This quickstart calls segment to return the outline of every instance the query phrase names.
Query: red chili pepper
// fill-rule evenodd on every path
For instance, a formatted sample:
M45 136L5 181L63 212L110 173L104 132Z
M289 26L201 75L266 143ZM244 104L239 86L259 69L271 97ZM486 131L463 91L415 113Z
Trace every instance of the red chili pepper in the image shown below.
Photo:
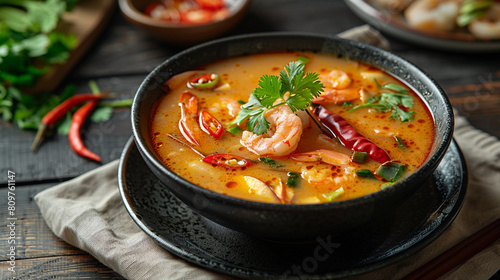
M92 100L96 100L100 99L105 96L101 94L98 95L94 94L78 94L80 95L75 95L67 99L47 113L42 119L39 125L38 131L34 141L31 148L32 151L35 151L40 142L42 138L49 126L55 124L65 116L67 112L76 106L86 101Z
M71 125L68 133L68 137L70 145L75 152L79 155L86 158L99 162L102 161L100 157L86 148L81 138L80 130L84 122L87 117L97 105L97 100L94 100L87 103L77 110L73 115Z
M370 157L378 162L383 163L390 161L388 154L381 148L367 139L357 131L344 119L341 116L329 111L323 106L320 105L315 108L313 112L318 118L322 124L328 128L330 132L340 140L342 144L353 151L366 152Z
M232 168L241 168L250 166L252 163L251 161L237 155L227 154L213 154L215 155L208 156L202 159L203 162L209 163L214 165L227 167Z
M144 12L146 15L151 17L154 10L159 7L165 5L163 5L159 3L153 3L148 5L147 5L144 11Z
M223 0L195 0L195 1L202 9L213 10L211 11L219 10L225 7L225 4Z
M199 121L201 129L205 132L211 135L214 139L218 140L221 136L224 131L224 129L222 123L208 112L206 111L202 111L199 116Z

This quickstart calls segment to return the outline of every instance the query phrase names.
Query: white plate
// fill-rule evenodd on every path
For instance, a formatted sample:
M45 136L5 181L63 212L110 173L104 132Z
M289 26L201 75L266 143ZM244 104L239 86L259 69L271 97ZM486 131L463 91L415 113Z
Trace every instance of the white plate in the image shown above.
M345 0L348 7L358 16L376 28L393 36L407 41L413 43L423 46L436 49L461 52L496 52L500 51L500 40L493 40L489 41L476 39L469 34L461 33L429 33L414 29L408 25L400 15L387 12L378 9L371 4L372 0Z

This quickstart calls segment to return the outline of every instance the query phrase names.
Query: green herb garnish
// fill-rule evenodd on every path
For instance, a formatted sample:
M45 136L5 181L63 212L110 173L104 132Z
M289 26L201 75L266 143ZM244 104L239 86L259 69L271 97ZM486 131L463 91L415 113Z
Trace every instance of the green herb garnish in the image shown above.
M48 0L44 1L24 0L0 0L0 113L5 121L13 121L20 129L37 129L41 119L48 111L73 94L75 88L71 85L61 96L45 93L39 93L35 96L23 93L20 89L34 86L41 75L45 74L55 64L64 62L68 59L70 51L74 48L77 42L76 36L72 34L63 34L54 30L58 23L63 12L71 10L78 0Z
M317 73L308 73L304 75L304 65L300 62L291 62L279 73L279 77L274 75L265 75L260 78L258 88L254 89L247 103L241 106L241 110L233 123L240 124L247 119L247 127L249 131L259 135L265 133L269 128L269 123L265 118L265 112L273 108L286 104L294 112L298 110L305 110L311 103L314 98L319 96L323 90L323 86L319 80ZM289 96L285 99L286 93Z
M286 184L287 185L291 187L298 187L298 186L300 182L301 176L300 178L300 173L291 171L287 173L288 178Z
M458 26L463 27L467 26L470 22L480 17L486 13L490 9L494 2L493 0L465 0L462 5L459 11L459 15L456 20Z
M401 149L405 149L406 147L406 146L403 139L401 137L397 136L394 137L397 143L398 148Z
M281 168L279 167L283 167L286 165L281 164L270 158L266 157L259 157L259 161L260 161L268 165L274 169Z
M228 128L227 131L232 134L235 135L243 131L240 127L236 126L235 126Z
M413 97L409 95L405 94L397 93L387 93L383 92L379 96L369 99L366 103L358 105L348 110L349 113L360 108L372 108L382 112L391 111L392 113L389 118L398 119L402 122L406 122L412 120L415 113L414 111L405 111L399 107L403 107L409 109L413 108Z

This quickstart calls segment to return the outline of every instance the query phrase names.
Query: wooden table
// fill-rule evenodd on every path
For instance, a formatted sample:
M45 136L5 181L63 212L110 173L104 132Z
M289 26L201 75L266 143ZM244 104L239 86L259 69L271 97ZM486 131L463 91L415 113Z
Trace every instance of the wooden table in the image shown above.
M1 262L0 279L12 279L12 274L6 270L8 263L6 254L8 230L7 226L7 174L9 170L16 173L16 215L18 219L16 230L18 245L16 255L17 279L124 279L101 264L87 253L68 244L54 236L43 220L33 198L38 192L93 169L101 165L83 159L72 153L66 137L57 135L46 140L38 152L32 153L29 149L35 135L34 131L22 131L15 126L0 120L0 208L0 242ZM500 138L500 54L465 54L425 49L388 36L394 52L415 63L435 78L448 94L454 107L477 127ZM164 45L148 36L124 20L119 12L114 12L109 25L93 47L62 85L77 84L79 94L88 91L88 80L96 80L100 87L115 92L118 98L131 98L147 73L163 61L181 50ZM334 34L365 23L348 9L343 1L321 0L312 1L304 0L254 0L250 11L242 23L230 34L239 34L272 31L299 31ZM118 159L126 141L131 136L130 113L129 109L114 110L112 120L102 123L93 123L86 127L85 142L91 150L102 156L103 164Z

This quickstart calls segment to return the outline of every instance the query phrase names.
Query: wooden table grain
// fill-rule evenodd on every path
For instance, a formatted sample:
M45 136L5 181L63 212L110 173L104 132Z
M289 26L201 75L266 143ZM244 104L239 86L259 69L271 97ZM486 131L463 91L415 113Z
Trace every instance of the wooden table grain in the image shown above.
M66 137L55 135L45 141L35 154L29 149L34 137L34 131L23 131L11 124L0 121L0 253L0 279L14 279L12 273L6 269L10 266L8 252L7 177L9 170L16 173L16 253L16 279L123 279L121 276L101 264L89 254L68 244L54 236L43 220L33 199L36 194L59 183L87 172L101 165L81 158L73 154ZM392 51L413 62L436 80L447 93L455 109L464 116L476 127L500 138L500 53L456 53L423 48L400 40L385 34L391 43ZM88 91L88 80L95 80L102 89L108 89L119 98L131 98L146 75L159 64L182 49L169 47L148 36L124 20L120 12L114 12L107 28L87 54L66 79L63 85L73 84L77 86L77 93ZM249 12L241 24L227 35L274 31L299 31L330 34L336 34L345 30L365 23L351 12L342 1L322 0L254 0ZM86 127L85 142L91 150L102 156L104 164L118 159L127 140L131 136L130 109L119 109L114 111L112 119L102 123L93 123Z

